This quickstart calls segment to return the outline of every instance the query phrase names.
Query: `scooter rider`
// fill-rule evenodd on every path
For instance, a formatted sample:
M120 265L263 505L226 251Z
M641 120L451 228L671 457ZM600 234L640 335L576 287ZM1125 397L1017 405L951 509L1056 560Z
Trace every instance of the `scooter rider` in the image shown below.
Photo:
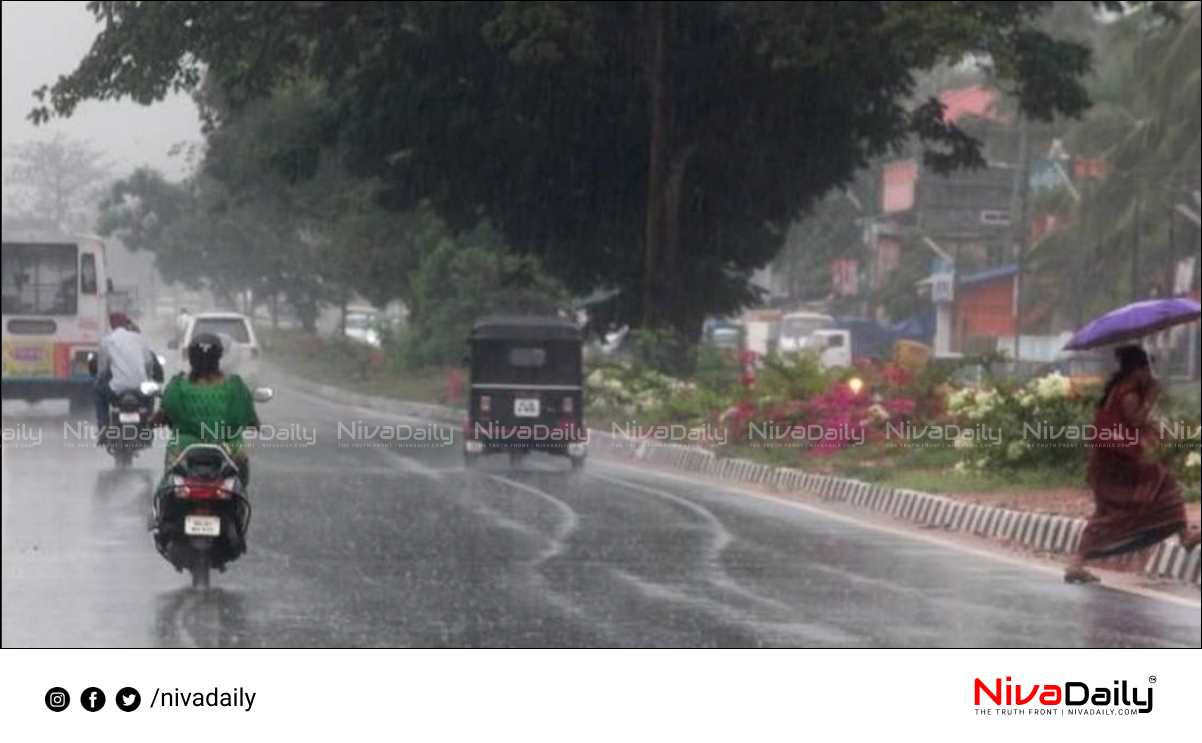
M143 383L152 379L160 382L163 378L163 370L156 355L128 316L121 312L112 312L109 317L111 332L101 340L96 361L95 413L101 441L109 422L109 410L113 401L125 391L138 391Z
M168 469L183 450L195 443L216 444L223 446L239 467L243 485L249 484L249 463L243 445L243 432L249 428L258 428L259 422L252 393L239 375L223 375L220 364L223 348L219 337L209 333L201 333L194 337L186 350L191 370L187 376L181 373L172 378L164 390L155 422L172 428L172 435L167 447L166 464Z

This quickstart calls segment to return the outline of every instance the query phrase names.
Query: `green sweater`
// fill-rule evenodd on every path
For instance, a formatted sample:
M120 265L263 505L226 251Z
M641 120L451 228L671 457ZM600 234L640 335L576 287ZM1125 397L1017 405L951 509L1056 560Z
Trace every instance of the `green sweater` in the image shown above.
M193 382L180 373L172 379L164 390L161 407L172 428L172 436L167 448L166 461L169 466L187 446L197 443L221 444L236 458L243 456L243 432L245 427L258 425L252 394L241 378L235 375L213 382Z

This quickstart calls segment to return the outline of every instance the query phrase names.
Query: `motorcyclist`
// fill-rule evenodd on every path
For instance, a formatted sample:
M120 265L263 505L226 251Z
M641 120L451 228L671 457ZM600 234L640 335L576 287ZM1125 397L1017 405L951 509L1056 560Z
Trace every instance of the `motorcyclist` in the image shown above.
M186 350L190 366L190 374L179 373L171 379L164 390L156 422L172 429L166 452L166 466L168 470L185 448L197 443L222 445L238 465L244 487L249 483L249 463L243 443L243 432L249 428L258 428L259 422L252 393L239 375L223 375L220 364L223 348L220 339L212 333L201 333L194 337Z
M95 367L96 384L95 393L95 409L98 429L101 442L109 421L109 410L113 401L123 393L129 391L139 391L142 384L152 379L157 381L163 379L163 371L157 356L140 333L138 328L128 316L121 312L112 312L109 317L111 332L100 341Z

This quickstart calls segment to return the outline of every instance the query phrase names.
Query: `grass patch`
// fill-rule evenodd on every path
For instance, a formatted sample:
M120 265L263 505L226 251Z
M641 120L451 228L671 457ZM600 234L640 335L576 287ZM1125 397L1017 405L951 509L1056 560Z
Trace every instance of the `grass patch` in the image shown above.
M332 385L358 393L421 403L463 405L462 399L453 402L446 399L448 377L453 369L436 367L414 370L402 369L382 352L348 339L316 337L300 331L281 330L265 333L265 357L270 362L300 377L315 383ZM465 388L467 375L461 372Z

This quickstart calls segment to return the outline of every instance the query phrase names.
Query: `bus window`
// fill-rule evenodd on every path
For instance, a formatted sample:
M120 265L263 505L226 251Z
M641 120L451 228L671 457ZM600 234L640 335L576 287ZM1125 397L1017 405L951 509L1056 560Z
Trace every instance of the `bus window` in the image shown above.
M95 254L85 253L81 256L80 281L81 281L80 288L81 293L87 295L97 295L98 287L96 260Z
M0 285L3 289L3 315L64 316L77 314L78 305L79 262L77 246L70 244L5 243L2 253L2 270L0 274Z

